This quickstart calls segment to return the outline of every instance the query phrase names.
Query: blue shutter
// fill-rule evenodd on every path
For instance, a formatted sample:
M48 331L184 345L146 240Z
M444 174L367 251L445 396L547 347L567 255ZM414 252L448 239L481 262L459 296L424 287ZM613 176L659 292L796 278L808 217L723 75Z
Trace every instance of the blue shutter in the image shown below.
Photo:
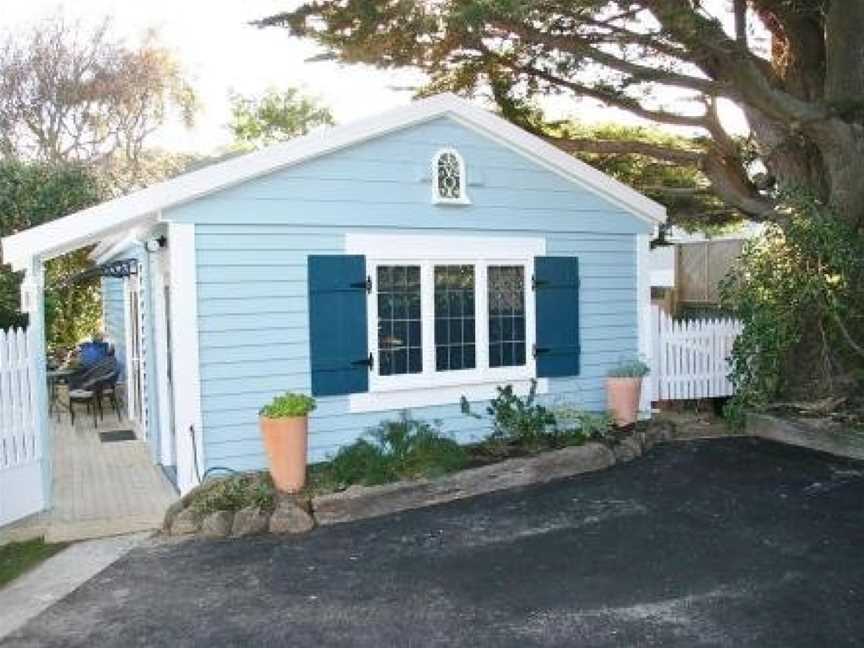
M368 391L368 374L370 367L368 362L365 257L361 255L309 255L308 263L311 379L312 395L317 396L348 394Z
M561 377L578 375L580 370L579 321L579 282L578 259L574 257L536 257L534 284L536 309L536 336L535 353L538 377Z

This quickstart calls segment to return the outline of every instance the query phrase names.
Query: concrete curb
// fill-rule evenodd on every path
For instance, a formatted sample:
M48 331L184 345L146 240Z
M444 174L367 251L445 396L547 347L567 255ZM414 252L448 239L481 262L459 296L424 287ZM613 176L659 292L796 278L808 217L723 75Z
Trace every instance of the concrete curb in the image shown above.
M0 641L46 609L59 601L150 537L152 533L140 533L132 535L119 536L76 543L70 546L21 576L0 590Z
M791 420L761 413L749 413L746 417L746 431L756 437L824 452L837 456L859 460L864 460L864 434L840 430L818 429L801 420Z
M605 469L616 463L615 455L610 449L600 443L589 443L582 446L570 447L532 457L512 459L478 468L465 470L434 480L420 480L368 487L356 486L341 492L312 498L312 509L318 525L323 526L386 515L407 510L425 507L497 491L546 482L582 473Z

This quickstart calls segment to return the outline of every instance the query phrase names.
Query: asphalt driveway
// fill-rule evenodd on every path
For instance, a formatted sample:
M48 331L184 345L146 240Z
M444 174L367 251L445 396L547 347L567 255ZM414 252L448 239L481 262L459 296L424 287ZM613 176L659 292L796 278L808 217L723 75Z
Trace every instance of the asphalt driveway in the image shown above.
M864 644L864 465L763 441L742 438L664 445L640 460L604 472L388 517L319 530L301 538L163 544L137 549L7 639L1 646L204 645L366 646L848 646Z

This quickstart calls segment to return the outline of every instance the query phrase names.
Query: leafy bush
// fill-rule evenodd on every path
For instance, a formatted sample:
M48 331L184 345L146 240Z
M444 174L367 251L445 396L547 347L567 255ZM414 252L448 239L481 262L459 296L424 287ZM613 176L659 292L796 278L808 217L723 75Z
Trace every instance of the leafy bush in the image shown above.
M615 378L640 378L650 374L650 367L643 361L639 358L632 358L630 359L621 359L618 364L609 370L607 376Z
M442 435L438 428L428 423L412 419L407 413L403 413L398 420L383 422L368 432L367 437L341 448L330 461L313 467L311 473L313 488L324 490L337 490L353 484L374 485L405 479L440 476L464 468L468 461L468 452L455 441Z
M273 419L303 416L307 415L315 409L316 403L314 398L301 394L288 393L275 397L271 403L260 410L260 415L265 417Z
M591 440L607 443L613 441L612 431L613 427L613 418L607 413L596 414L566 405L559 405L552 410L556 421L555 435L561 440L562 445L575 445Z
M502 443L515 442L531 450L539 449L548 443L548 432L555 424L555 417L546 407L536 402L537 381L532 379L528 395L523 398L515 394L512 384L497 388L497 395L485 410L492 421L493 432L489 439L491 443ZM462 413L477 418L483 417L472 412L468 400L463 396L460 402Z
M213 480L210 484L206 484L190 504L191 508L203 514L224 510L236 511L253 505L265 510L272 511L275 505L276 492L269 473L243 473Z
M727 411L737 420L744 408L761 406L778 397L811 398L835 392L840 386L834 379L852 375L864 365L864 233L842 221L814 200L804 195L787 195L785 199L789 218L785 226L768 225L761 237L749 242L721 286L722 303L743 322L743 331L733 347L731 379L737 391Z

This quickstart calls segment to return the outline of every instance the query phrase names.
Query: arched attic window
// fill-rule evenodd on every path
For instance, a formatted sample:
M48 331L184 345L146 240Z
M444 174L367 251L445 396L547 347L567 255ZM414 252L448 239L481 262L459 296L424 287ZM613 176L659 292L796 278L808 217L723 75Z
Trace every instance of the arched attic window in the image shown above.
M466 172L464 160L456 150L447 148L438 151L433 158L432 162L433 192L433 202L441 204L469 204L469 200L466 191Z

